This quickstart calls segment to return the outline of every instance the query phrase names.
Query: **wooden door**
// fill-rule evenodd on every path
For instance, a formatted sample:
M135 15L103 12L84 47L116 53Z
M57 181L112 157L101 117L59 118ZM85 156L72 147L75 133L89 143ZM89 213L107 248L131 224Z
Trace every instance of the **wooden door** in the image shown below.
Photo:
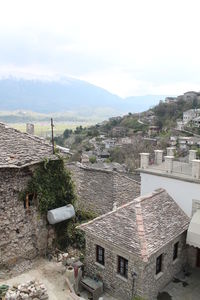
M200 248L197 248L197 255L196 266L199 267L200 267Z

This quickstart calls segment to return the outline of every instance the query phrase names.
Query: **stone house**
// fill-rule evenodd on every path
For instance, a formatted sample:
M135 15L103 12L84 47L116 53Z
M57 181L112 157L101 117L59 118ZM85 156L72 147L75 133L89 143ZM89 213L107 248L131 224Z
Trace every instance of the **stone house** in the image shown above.
M128 174L100 168L98 169L78 163L70 163L72 164L67 164L67 168L71 171L73 179L75 183L78 197L78 206L87 210L93 211L99 215L104 214L112 210L114 206L120 206L126 203L131 201L140 195L140 183L137 181L127 176Z
M46 220L39 217L34 201L33 195L27 195L25 202L19 200L19 193L26 187L27 183L31 177L36 166L45 158L52 159L57 159L52 153L52 147L42 139L19 131L0 123L0 137L1 141L0 146L0 275L5 276L6 272L21 272L29 266L32 259L39 255L44 254L46 250L48 242L48 234L50 238L52 230L48 231L46 224Z
M145 299L151 300L155 299L158 293L183 267L186 262L186 231L188 227L189 221L188 217L168 194L165 190L159 189L147 195L137 198L113 211L103 215L85 224L78 227L86 233L86 253L85 262L86 272L89 276L97 278L103 281L104 285L104 289L108 291L118 299L132 300L133 296L137 295Z
M200 109L190 109L184 112L183 113L183 123L186 124L194 119L200 115Z

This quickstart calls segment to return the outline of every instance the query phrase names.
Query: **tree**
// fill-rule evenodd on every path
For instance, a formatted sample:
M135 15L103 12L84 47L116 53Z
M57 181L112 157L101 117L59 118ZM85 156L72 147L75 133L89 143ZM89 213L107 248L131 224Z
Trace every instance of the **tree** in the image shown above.
M63 136L65 139L69 138L72 133L72 130L70 129L66 129L63 134Z

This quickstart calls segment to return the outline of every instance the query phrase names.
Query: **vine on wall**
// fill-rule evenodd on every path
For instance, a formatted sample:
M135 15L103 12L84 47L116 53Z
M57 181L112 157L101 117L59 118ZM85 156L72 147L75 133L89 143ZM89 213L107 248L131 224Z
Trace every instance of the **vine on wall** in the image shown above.
M48 210L54 209L68 204L75 204L76 196L73 182L71 178L70 172L65 168L63 158L59 158L56 160L50 160L52 161L45 160L37 167L33 174L33 175L24 191L21 194L21 199L25 201L26 195L29 194L33 194L37 200L38 209L41 214L46 214Z
M48 210L49 210L64 206L68 204L71 204L75 206L76 213L75 217L69 220L64 221L54 225L55 230L56 234L55 246L63 250L70 246L83 250L85 246L85 237L83 232L75 228L82 223L91 220L97 216L92 212L77 208L75 204L76 200L76 196L74 184L72 180L70 172L65 168L64 161L61 157L56 160L52 161L45 160L38 166L34 172L32 177L23 191L20 196L21 200L26 201L27 195L34 195L34 197L37 201L37 206L38 210L42 215L46 215Z

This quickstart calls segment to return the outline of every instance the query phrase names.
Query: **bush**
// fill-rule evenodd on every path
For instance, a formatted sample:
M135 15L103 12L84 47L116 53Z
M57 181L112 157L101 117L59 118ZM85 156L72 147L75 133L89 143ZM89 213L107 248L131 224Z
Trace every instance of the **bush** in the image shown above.
M94 164L95 162L96 164L97 158L96 160L96 156L91 156L89 159L90 163Z

